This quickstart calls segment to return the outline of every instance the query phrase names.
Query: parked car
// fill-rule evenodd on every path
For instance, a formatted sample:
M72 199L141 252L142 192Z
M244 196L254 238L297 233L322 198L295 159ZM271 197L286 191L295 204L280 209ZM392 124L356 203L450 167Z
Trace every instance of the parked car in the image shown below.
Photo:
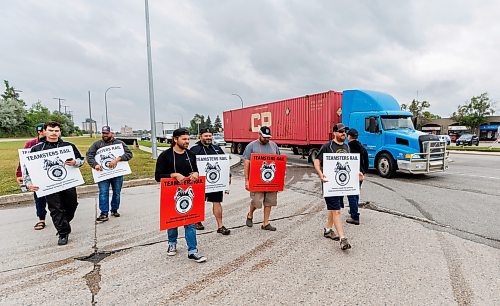
M226 142L222 136L218 135L214 135L213 138L213 144L223 147L226 146Z
M479 144L479 139L477 135L469 134L463 134L457 139L456 144L457 146L461 146L470 145L470 146L474 145L478 146Z
M439 137L440 141L447 143L445 144L449 146L451 143L451 139L449 135L436 135Z

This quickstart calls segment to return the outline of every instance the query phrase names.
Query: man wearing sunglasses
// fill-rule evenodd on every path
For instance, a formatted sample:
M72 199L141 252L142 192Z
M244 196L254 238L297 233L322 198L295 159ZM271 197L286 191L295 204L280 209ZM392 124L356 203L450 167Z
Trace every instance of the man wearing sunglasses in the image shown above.
M324 237L332 239L336 241L340 241L340 246L343 251L351 248L351 246L344 234L343 225L341 218L341 208L343 208L343 196L333 196L331 197L325 197L325 200L328 212L327 224L324 229ZM349 146L345 143L346 137L346 131L349 128L340 123L333 125L333 139L323 145L317 155L314 161L314 167L322 183L326 182L328 179L323 173L322 168L323 154L328 153L350 153ZM337 233L337 235L332 227L335 226ZM362 178L362 173L360 176L360 181Z

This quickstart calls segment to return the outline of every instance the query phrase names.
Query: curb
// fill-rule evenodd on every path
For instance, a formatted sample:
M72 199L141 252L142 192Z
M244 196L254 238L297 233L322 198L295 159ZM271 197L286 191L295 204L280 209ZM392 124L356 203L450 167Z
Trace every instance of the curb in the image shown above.
M453 150L449 150L447 151L451 153L449 154L456 154L481 155L500 156L500 152L496 152L480 151L467 151Z
M25 203L28 202L33 201L33 194L30 192L26 193L14 194L0 196L0 206L5 206ZM144 178L142 179L137 179L125 181L123 183L123 188L135 187L140 186L158 184L154 178ZM83 195L89 194L98 192L98 187L96 183L91 185L85 185L77 187L77 192L79 197ZM241 159L238 155L230 154L229 155L236 160L230 167L231 169L241 163Z

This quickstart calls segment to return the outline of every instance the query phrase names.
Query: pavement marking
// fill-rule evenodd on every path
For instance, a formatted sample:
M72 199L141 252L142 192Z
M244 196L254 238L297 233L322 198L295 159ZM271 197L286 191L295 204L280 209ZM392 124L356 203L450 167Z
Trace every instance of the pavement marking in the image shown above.
M470 174L455 172L449 172L447 173L456 175L465 176L481 178L490 179L500 180L500 177L487 176L483 176L479 175Z

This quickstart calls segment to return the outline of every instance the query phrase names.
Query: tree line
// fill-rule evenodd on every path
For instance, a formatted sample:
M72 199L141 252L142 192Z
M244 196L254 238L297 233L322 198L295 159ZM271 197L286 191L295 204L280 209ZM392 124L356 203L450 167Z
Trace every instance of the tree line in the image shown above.
M468 101L463 104L458 106L457 110L450 115L450 118L461 125L465 126L474 131L477 131L481 125L487 121L486 117L494 114L494 102L491 102L486 92L478 96L474 96ZM427 101L421 101L414 99L410 104L401 104L401 109L411 112L413 115L414 124L416 129L421 129L422 126L430 122L434 119L440 119L440 116L433 114L426 110L431 104Z
M221 132L223 131L222 126L222 122L219 115L216 116L216 118L213 123L209 115L208 115L205 120L205 116L198 113L194 115L193 119L190 120L190 124L189 128L190 134L198 134L198 131L205 128L208 128L215 133L216 132Z
M0 99L0 137L26 137L35 135L34 128L37 124L52 121L58 121L61 125L63 136L74 135L72 134L81 135L81 130L75 125L70 115L56 111L52 112L39 101L28 108L24 100L20 98L19 92L4 79L5 89Z

